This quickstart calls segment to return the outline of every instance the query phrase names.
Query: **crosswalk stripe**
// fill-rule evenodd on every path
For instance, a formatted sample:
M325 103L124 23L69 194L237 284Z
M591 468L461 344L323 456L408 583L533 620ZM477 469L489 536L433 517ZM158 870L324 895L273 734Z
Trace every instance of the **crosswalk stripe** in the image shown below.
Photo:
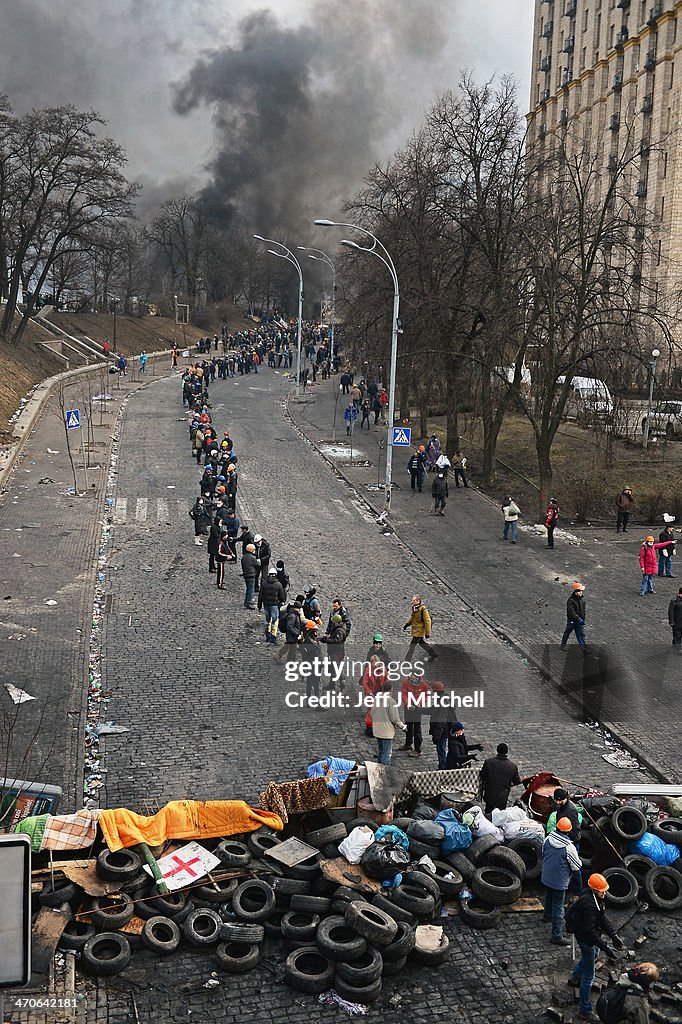
M114 523L121 524L125 523L126 519L127 503L127 498L123 497L116 498L116 501L114 511Z
M135 517L135 521L139 523L145 522L147 518L148 508L148 499L144 498L138 498L136 504Z
M183 521L189 507L188 503L180 499L152 498L118 497L115 502L113 513L113 519L114 525L122 525L131 524L152 526L161 525L178 520Z
M156 503L157 505L157 523L166 523L169 519L168 503L165 499L159 498Z

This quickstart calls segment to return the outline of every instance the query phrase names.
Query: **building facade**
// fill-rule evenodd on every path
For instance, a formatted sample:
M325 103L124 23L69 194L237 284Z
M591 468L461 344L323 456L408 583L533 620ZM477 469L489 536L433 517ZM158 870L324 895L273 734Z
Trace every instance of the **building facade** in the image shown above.
M604 182L622 156L625 136L633 157L623 181L634 206L646 207L644 219L655 227L655 239L642 273L646 275L651 301L677 305L682 287L682 131L680 127L680 97L682 90L682 25L682 0L536 0L528 136L529 145L537 152L551 152L563 135L595 153Z

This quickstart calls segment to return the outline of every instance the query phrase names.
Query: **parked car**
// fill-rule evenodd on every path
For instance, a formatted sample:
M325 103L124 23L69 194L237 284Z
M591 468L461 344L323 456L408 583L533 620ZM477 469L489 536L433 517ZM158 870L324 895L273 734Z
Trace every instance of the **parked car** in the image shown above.
M682 401L666 401L660 403L652 412L649 427L649 433L665 434L669 438L682 437ZM642 421L642 430L644 430L647 419L646 415Z
M606 420L611 418L614 410L613 399L605 382L596 378L577 376L571 380L571 390L566 407L566 416L575 418L586 425L595 420ZM565 384L566 377L562 375L557 378L557 386Z

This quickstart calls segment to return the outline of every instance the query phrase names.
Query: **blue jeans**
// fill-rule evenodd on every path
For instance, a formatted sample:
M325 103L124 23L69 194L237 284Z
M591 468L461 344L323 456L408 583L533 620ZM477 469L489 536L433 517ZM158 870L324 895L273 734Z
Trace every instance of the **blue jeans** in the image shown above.
M576 638L580 647L584 648L586 645L584 631L584 623L577 621L571 621L573 622L568 622L564 631L561 642L562 646L566 645L572 631L575 631Z
M658 563L658 576L666 576L670 577L673 575L672 570L672 556L665 556L663 552L659 552Z
M443 735L438 741L436 745L438 760L438 766L439 770L445 770L446 768L448 744L448 739L447 735Z
M511 541L515 543L517 541L518 523L515 519L514 521L505 521L504 527L503 534L504 539L506 540L509 532L511 533Z
M255 590L255 577L245 577L245 584L246 588L244 605L245 607L252 606L254 602Z
M646 592L653 593L655 592L653 584L653 574L643 574L641 586L640 595L644 595Z
M390 766L391 762L393 741L392 739L377 739L378 751L377 758L378 763L383 765Z
M566 892L562 890L546 887L544 901L544 918L551 921L551 938L556 940L564 938L564 904Z
M592 1012L591 989L595 974L595 964L600 947L578 943L581 953L581 957L573 970L571 977L575 980L580 978L579 999L579 1013L588 1014Z
M279 606L275 604L276 605L264 605L263 607L266 633L276 635L279 616Z

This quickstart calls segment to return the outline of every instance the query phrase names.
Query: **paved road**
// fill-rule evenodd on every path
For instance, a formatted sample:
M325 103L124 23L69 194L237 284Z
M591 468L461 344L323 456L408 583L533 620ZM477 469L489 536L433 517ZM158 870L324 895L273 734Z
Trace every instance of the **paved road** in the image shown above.
M595 716L618 724L618 733L671 780L682 780L679 737L682 720L682 661L672 652L667 616L668 601L676 594L679 580L658 580L656 595L640 598L638 554L642 536L650 531L647 524L633 525L625 536L604 528L566 526L581 542L576 545L558 537L554 551L549 551L542 537L521 530L517 546L502 540L502 513L476 489L452 488L445 519L429 515L430 495L412 492L407 485L406 456L396 453L394 468L393 522L400 537L468 604L504 627L505 633L519 641L538 663L549 664L554 677L574 696L583 699L582 661L571 648L567 659L557 649L565 621L565 602L574 579L587 583L587 636L595 654L584 663L588 681L603 680L595 695L587 685L596 703L587 702ZM315 389L304 406L291 406L292 414L316 444L330 439L334 401L328 384ZM379 432L364 430L354 434L355 460L376 462ZM369 495L366 486L377 482L377 468L349 467L347 457L336 460L361 493ZM662 526L650 527L657 537Z
M130 727L131 733L103 740L106 784L101 803L149 811L173 797L256 799L266 782L301 777L308 763L330 753L363 759L373 754L373 743L364 737L358 712L296 710L286 707L284 673L262 641L260 619L242 607L242 582L229 565L226 592L217 592L208 573L206 550L194 546L188 511L196 493L199 474L190 457L177 380L159 382L129 401L121 435L119 476L114 511L117 522L107 575L108 611L104 635L106 715ZM285 557L295 591L308 581L317 584L325 609L336 594L347 600L355 624L349 653L364 657L370 635L379 627L393 653L405 653L402 623L413 591L428 593L441 658L438 675L467 666L489 695L485 713L464 718L489 749L505 736L524 773L551 767L568 779L605 784L642 775L606 765L602 740L577 722L569 706L550 692L539 675L480 621L396 535L384 536L370 513L288 421L282 403L286 390L279 376L262 373L256 378L215 384L212 395L216 427L230 430L239 454L241 517L272 542L273 558ZM461 1018L478 1024L493 1019L521 1024L540 1019L553 970L566 970L565 954L549 950L536 915L511 914L500 931L476 934L450 919L446 926L453 946L450 968L433 975L416 969L390 985L372 1016L390 1020L451 1020L454 992ZM236 1022L263 1018L295 1024L325 1016L312 998L299 996L275 983L283 958L283 948L267 946L267 964L246 988L227 978L214 991L200 988L213 966L209 958L194 953L162 964L143 953L114 987L101 983L88 1000L88 1021L99 1023L107 1005L110 1019L125 1008L134 991L141 1020L188 1020L187 1014ZM423 761L435 767L434 753L426 743ZM515 949L513 973L501 963ZM399 1009L387 1001L396 993L403 997Z

